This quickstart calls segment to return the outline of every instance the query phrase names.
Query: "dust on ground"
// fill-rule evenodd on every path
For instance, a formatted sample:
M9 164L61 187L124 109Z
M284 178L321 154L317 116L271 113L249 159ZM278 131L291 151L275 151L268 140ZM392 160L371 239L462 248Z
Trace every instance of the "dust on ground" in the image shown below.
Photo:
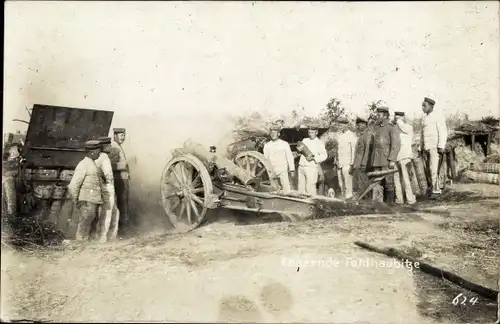
M47 251L34 254L2 251L2 317L49 319L55 321L128 321L319 322L420 323L488 323L496 319L496 302L485 299L445 281L423 274L420 270L404 267L385 256L358 248L352 243L358 240L382 247L395 247L431 264L450 271L495 290L500 268L499 233L500 186L478 184L459 185L443 195L442 201L418 203L419 212L401 212L396 209L394 214L338 217L295 223L269 223L245 222L227 211L219 211L218 220L185 235L152 235L100 245L72 245L60 251Z

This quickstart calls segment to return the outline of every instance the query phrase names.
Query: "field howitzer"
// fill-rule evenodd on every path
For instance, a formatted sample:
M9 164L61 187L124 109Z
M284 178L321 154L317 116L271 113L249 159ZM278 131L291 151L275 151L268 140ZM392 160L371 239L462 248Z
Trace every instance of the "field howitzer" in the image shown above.
M215 171L218 178L224 182L228 182L235 178L243 184L250 186L259 184L259 180L252 176L251 173L235 164L234 162L216 153L214 147L211 147L209 151L202 145L191 140L187 140L184 144L182 149L177 153L191 154L200 159L207 167L208 171Z
M259 213L263 215L277 214L289 220L307 219L313 216L315 208L315 201L311 196L297 193L290 194L279 191L272 183L274 176L270 163L261 153L254 151L239 152L233 161L210 151L200 144L188 139L182 147L172 151L173 158L168 162L163 172L161 184L161 193L162 205L166 214L177 231L186 232L194 229L203 223L208 210L220 208Z
M208 150L204 146L188 139L181 148L174 150L173 157L167 164L163 172L161 184L161 193L162 205L176 231L185 232L191 231L201 225L206 220L207 210L220 208L250 212L254 212L263 215L280 215L283 219L292 221L309 219L315 216L317 205L327 203L333 208L348 214L355 214L360 211L356 203L340 199L314 195L309 195L294 191L287 193L269 188L274 188L270 181L275 177L269 162L261 153L253 151L246 151L238 153L233 161ZM372 182L376 184L388 174L397 170L387 170L369 174ZM261 171L256 170L256 165L260 165ZM247 163L253 159L254 163ZM262 178L263 173L268 176Z

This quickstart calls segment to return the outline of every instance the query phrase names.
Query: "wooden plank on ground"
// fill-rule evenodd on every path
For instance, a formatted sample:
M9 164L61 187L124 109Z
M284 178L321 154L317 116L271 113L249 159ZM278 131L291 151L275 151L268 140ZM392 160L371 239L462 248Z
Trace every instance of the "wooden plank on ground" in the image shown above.
M367 243L357 241L353 243L362 248L398 259L408 261L414 266L422 271L442 279L445 279L466 289L491 300L496 300L498 295L498 291L476 284L445 270L440 269L431 265L409 256L393 248L379 248Z

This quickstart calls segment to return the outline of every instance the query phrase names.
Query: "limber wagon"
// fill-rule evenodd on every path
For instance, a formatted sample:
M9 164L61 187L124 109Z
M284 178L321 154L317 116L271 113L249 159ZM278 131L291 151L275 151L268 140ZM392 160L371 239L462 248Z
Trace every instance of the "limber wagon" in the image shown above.
M22 154L24 161L21 165L18 175L24 192L33 194L36 202L34 209L26 211L43 221L49 221L68 238L74 238L79 219L72 219L72 213L64 211L64 202L69 199L67 195L67 187L72 177L77 164L83 159L86 154L84 147L84 142L90 139L108 135L114 112L110 111L42 105L34 104L27 132L26 139ZM25 204L25 195L18 195L19 205Z
M203 224L210 209L221 208L266 214L275 213L282 215L285 219L294 221L314 218L317 202L325 202L334 207L345 209L345 205L356 205L360 203L360 199L388 174L395 172L394 170L369 173L370 180L355 198L347 201L323 196L313 196L295 192L285 193L279 190L270 163L261 153L253 151L240 152L233 161L209 151L203 146L191 140L187 140L182 147L174 150L172 159L165 166L161 181L161 193L162 205L167 215L177 231L184 232L190 231Z

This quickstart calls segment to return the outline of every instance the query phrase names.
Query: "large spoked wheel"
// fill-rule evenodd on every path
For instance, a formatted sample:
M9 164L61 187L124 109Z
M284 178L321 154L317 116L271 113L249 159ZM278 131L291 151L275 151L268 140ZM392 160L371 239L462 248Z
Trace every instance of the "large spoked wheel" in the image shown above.
M201 225L205 219L208 208L208 201L213 191L212 182L209 174L204 164L197 158L191 155L184 155L175 158L168 162L163 172L161 184L162 205L171 223L178 231L185 232L191 231Z
M269 161L265 158L263 154L255 151L245 151L237 154L235 158L235 164L244 169L250 172L253 177L260 179L261 184L272 187L276 190L280 188L279 182L274 173L271 165Z

